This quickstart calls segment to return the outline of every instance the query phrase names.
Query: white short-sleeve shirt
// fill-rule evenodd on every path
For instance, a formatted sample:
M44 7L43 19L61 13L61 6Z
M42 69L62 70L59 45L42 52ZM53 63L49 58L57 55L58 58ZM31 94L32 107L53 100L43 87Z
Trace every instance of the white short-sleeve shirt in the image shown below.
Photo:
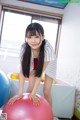
M44 62L49 62L49 63L45 71L45 74L54 79L56 78L56 56L53 48L50 43L46 40L44 41L46 42L45 45L44 53L45 59L44 57ZM31 63L30 72L33 68L32 64L33 60L33 55L31 52Z
M45 54L44 52L45 57L45 61L44 59L45 63L47 61L49 61L49 63L45 71L45 74L52 78L52 79L56 79L56 66L57 68L56 56L53 48L50 43L46 40L45 49Z

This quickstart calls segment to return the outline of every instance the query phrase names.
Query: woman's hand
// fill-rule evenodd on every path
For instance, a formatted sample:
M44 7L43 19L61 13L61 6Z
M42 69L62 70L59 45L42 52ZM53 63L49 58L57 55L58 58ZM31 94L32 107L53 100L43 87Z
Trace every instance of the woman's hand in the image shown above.
M29 97L31 101L32 99L33 104L35 105L39 105L40 102L38 96L32 93L30 93Z
M20 97L21 99L23 95L18 95L16 96L11 98L8 102L8 104L13 104L15 101L20 99Z

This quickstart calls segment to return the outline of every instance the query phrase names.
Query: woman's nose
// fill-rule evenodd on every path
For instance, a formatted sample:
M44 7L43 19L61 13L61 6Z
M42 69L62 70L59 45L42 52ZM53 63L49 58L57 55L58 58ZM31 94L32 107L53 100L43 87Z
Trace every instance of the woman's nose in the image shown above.
M33 36L32 41L33 42L35 42L35 38Z

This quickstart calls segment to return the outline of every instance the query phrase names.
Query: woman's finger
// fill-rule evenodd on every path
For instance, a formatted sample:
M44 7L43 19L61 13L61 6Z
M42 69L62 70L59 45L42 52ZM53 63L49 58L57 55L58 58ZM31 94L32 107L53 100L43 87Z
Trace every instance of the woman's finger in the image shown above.
M17 99L17 97L14 97L10 99L8 103L11 104L13 104Z
M18 97L17 100L21 99L23 97Z
M39 105L40 103L40 101L38 97L36 95L33 101L34 106L35 105Z

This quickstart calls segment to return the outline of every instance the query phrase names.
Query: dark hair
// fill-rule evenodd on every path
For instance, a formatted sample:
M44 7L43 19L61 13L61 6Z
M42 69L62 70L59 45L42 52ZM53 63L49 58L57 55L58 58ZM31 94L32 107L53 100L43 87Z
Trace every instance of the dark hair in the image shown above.
M31 54L31 49L27 42L26 41L22 47L23 47L22 59L21 57L22 69L23 75L29 77L30 70L30 66ZM35 75L36 77L40 77L42 73L44 61L44 52L45 40L43 40L41 46L40 45L40 50L38 62L38 65L35 71ZM26 30L25 37L27 37L27 33L31 34L29 35L31 36L36 35L36 33L37 31L40 36L40 33L43 37L44 35L44 30L42 26L38 23L32 23L30 24L29 24Z

